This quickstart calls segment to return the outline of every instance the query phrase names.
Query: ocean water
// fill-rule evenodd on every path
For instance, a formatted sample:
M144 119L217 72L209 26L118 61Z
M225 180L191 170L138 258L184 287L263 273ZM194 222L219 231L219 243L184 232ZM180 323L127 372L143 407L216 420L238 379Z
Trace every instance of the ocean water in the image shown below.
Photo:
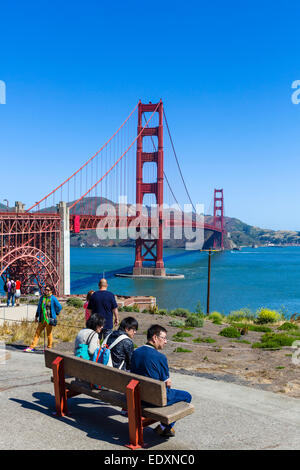
M263 306L276 309L283 309L289 314L300 312L300 247L268 247L250 248L246 247L239 251L226 251L212 254L211 265L210 311L216 310L226 315L231 311L246 307L254 311ZM77 248L71 247L71 294L87 293L90 289L96 289L99 279L104 275L108 280L110 290L119 295L152 295L156 297L159 308L169 308L184 307L193 311L199 301L206 312L208 257L208 252L188 251L181 249L164 249L164 260L167 272L184 274L185 279L160 280L132 279L115 277L115 273L131 271L134 260L134 249L125 247L121 248Z

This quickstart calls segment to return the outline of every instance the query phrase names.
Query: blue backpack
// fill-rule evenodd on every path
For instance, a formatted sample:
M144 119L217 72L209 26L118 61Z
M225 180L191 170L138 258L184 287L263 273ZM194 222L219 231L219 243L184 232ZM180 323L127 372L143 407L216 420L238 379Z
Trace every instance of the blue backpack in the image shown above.
M79 344L75 352L75 356L78 357L88 360L91 360L92 358L89 352L89 346L94 334L98 334L96 332L92 332L88 337L86 343L83 343Z
M92 361L97 362L110 367L114 367L113 366L111 355L111 349L115 346L121 341L128 338L129 337L125 334L120 335L110 346L107 345L107 341L110 335L110 333L103 341L101 347L96 349L93 356ZM124 360L120 365L119 369L121 369L124 363Z
M124 339L128 339L127 335L123 334L118 337L110 346L107 345L107 341L110 335L109 335L104 339L102 344L100 348L96 349L93 356L92 360L95 362L112 367L113 367L113 365L111 355L111 349L121 341ZM93 387L99 390L103 389L102 385L98 385L94 384ZM119 368L120 369L121 369L124 363L124 361L123 360Z

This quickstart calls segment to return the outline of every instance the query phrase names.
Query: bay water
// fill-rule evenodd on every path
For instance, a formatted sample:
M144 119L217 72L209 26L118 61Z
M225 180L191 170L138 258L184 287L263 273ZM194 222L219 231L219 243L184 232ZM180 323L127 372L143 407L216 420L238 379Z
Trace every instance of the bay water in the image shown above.
M129 247L91 248L71 247L71 294L85 294L91 289L96 290L100 278L106 277L109 283L109 289L117 295L151 295L156 297L158 307L170 309L181 307L194 311L199 301L204 312L206 310L208 261L208 252L188 251L181 249L164 249L164 260L167 273L173 273L184 274L184 279L143 279L123 278L115 277L116 273L129 272L132 268L134 261L134 248ZM254 312L262 306L278 310L283 309L288 316L296 312L300 312L300 247L263 247L255 248L245 247L238 251L213 252L211 261L210 312L217 311L226 314L241 308L248 308Z

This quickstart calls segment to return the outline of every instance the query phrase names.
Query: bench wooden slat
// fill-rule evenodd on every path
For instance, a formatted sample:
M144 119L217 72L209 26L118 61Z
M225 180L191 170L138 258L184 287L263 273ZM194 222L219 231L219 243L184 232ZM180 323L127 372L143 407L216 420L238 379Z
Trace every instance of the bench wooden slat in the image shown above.
M72 354L53 349L45 349L45 366L52 369L52 363L58 356L64 358L64 367L65 375L78 378L89 383L94 383L115 391L125 393L126 387L132 379L138 380L140 384L140 396L142 400L157 406L165 406L167 402L166 393L166 388L164 382L117 369L76 357Z
M67 388L73 391L81 394L85 394L89 396L99 400L103 402L112 404L113 406L126 407L126 394L110 390L100 390L94 389L96 388L91 389L89 383L83 383L79 382L73 378L66 378L65 380Z
M172 405L164 407L142 407L142 414L144 417L153 419L156 421L160 421L165 424L169 424L193 413L195 407L191 404L183 402L179 402ZM126 407L126 395L110 390L101 390L91 389L89 383L82 383L77 381L72 378L66 378L66 384L69 389L78 393L86 394L87 395L113 405L113 406Z
M142 413L144 417L151 418L156 421L160 421L165 424L169 424L193 413L194 411L194 407L191 403L181 402L183 401L164 407L158 407L154 408L146 407L142 407Z

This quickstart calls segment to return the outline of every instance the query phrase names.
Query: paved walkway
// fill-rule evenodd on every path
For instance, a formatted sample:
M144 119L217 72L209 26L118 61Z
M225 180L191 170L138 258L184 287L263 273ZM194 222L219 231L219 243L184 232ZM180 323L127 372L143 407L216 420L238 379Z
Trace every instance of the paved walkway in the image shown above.
M8 307L4 304L0 304L0 325L4 323L4 321L22 321L23 319L30 320L34 320L37 308L37 306L36 305L20 304L20 306Z
M6 360L0 361L0 449L74 449L125 450L124 444L128 442L128 432L127 419L119 415L119 409L106 405L99 406L99 402L89 397L82 395L69 400L70 416L62 418L53 417L54 406L53 385L50 381L51 371L45 368L43 354L22 352L11 349L2 350L2 358L7 355ZM172 373L173 388L184 388L192 394L196 412L176 424L176 437L163 441L148 427L143 434L149 450L238 449L300 449L300 401L281 395L228 383L191 376ZM39 439L45 435L46 429L47 439Z

